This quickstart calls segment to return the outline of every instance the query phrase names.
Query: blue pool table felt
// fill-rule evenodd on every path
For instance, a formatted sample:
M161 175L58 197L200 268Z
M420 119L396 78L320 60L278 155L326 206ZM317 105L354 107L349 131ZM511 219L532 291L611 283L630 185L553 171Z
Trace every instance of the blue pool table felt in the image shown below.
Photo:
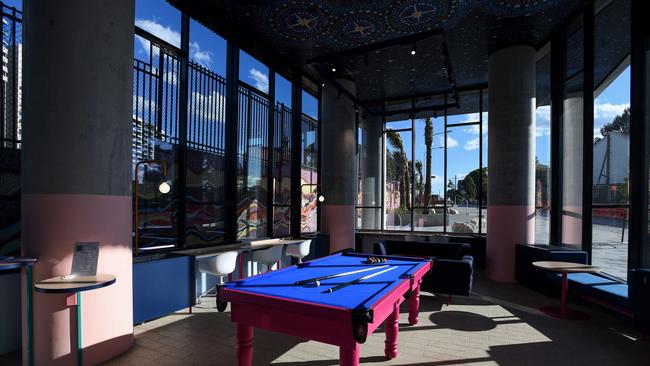
M428 261L389 258L386 263L374 264L365 263L367 257L341 254L336 254L327 257L304 263L302 268L295 266L229 283L223 287L235 290L276 297L350 309L369 309L372 304L394 288L409 275L426 265ZM371 278L330 293L322 293L329 288L366 276L376 271L369 271L321 281L321 285L317 287L312 285L296 286L296 281L372 267L379 267L384 265L396 266L396 268ZM378 268L377 272L383 270Z

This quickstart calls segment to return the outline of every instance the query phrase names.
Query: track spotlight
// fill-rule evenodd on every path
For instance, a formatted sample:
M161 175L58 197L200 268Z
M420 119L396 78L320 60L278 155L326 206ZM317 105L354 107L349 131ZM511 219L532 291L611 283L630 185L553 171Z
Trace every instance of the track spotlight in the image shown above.
M416 46L414 43L413 45L410 52L411 55L415 55L416 53Z
M324 86L326 85L324 81L321 85L321 87L326 87Z

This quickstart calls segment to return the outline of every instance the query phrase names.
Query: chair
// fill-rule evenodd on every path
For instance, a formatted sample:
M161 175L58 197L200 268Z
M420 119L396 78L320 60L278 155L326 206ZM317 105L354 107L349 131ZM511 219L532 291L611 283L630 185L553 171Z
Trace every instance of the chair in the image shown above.
M200 303L201 298L205 296L213 290L217 293L219 284L220 286L223 282L223 276L229 276L235 269L239 253L235 251L229 251L217 255L206 260L199 261L199 272L209 274L213 276L219 277L219 283L206 291L199 296L198 301ZM220 307L219 301L217 301L217 308Z
M255 250L252 252L252 256L251 260L254 262L258 262L267 266L267 271L271 271L273 265L277 263L278 270L280 267L280 261L283 254L284 245L273 245L266 249Z
M301 243L296 245L286 245L286 255L293 257L298 259L298 263L302 263L302 258L303 258L310 254L311 240L306 240Z

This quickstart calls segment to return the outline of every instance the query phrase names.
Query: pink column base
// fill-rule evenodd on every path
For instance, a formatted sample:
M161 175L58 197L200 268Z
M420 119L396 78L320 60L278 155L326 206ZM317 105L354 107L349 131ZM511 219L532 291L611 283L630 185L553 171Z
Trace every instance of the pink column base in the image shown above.
M322 232L329 235L331 253L345 249L355 247L355 220L356 218L354 205L332 205L326 204L322 206Z
M489 278L496 281L505 282L515 282L515 245L518 243L524 243L533 244L535 239L535 210L532 205L510 206L502 206L493 205L488 206L487 235L487 273Z
M134 342L132 305L131 196L50 194L22 194L22 233L23 255L37 257L39 262L34 266L34 282L56 276L69 274L71 269L73 242L100 242L98 272L116 275L116 283L108 287L83 293L82 333L84 350L84 363L91 365L106 361L128 350ZM76 312L66 304L67 294L48 294L33 292L34 326L34 347L35 365L74 365L76 361ZM26 327L23 323L23 350L27 350Z

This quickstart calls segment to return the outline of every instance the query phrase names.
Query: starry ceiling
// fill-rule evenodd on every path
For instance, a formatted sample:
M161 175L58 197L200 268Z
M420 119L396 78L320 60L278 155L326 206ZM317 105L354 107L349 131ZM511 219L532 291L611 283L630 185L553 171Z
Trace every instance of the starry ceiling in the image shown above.
M474 88L487 83L487 60L491 51L508 45L527 44L540 48L546 43L554 29L574 17L582 4L582 0L349 0L274 0L270 1L210 0L167 0L173 5L275 69L286 74L291 64L301 66L310 79L316 82L333 77L347 76L356 82L358 100L369 107L382 100L397 100L414 96L424 97L450 91L450 77L443 67L448 61L453 70L453 80L459 90Z

